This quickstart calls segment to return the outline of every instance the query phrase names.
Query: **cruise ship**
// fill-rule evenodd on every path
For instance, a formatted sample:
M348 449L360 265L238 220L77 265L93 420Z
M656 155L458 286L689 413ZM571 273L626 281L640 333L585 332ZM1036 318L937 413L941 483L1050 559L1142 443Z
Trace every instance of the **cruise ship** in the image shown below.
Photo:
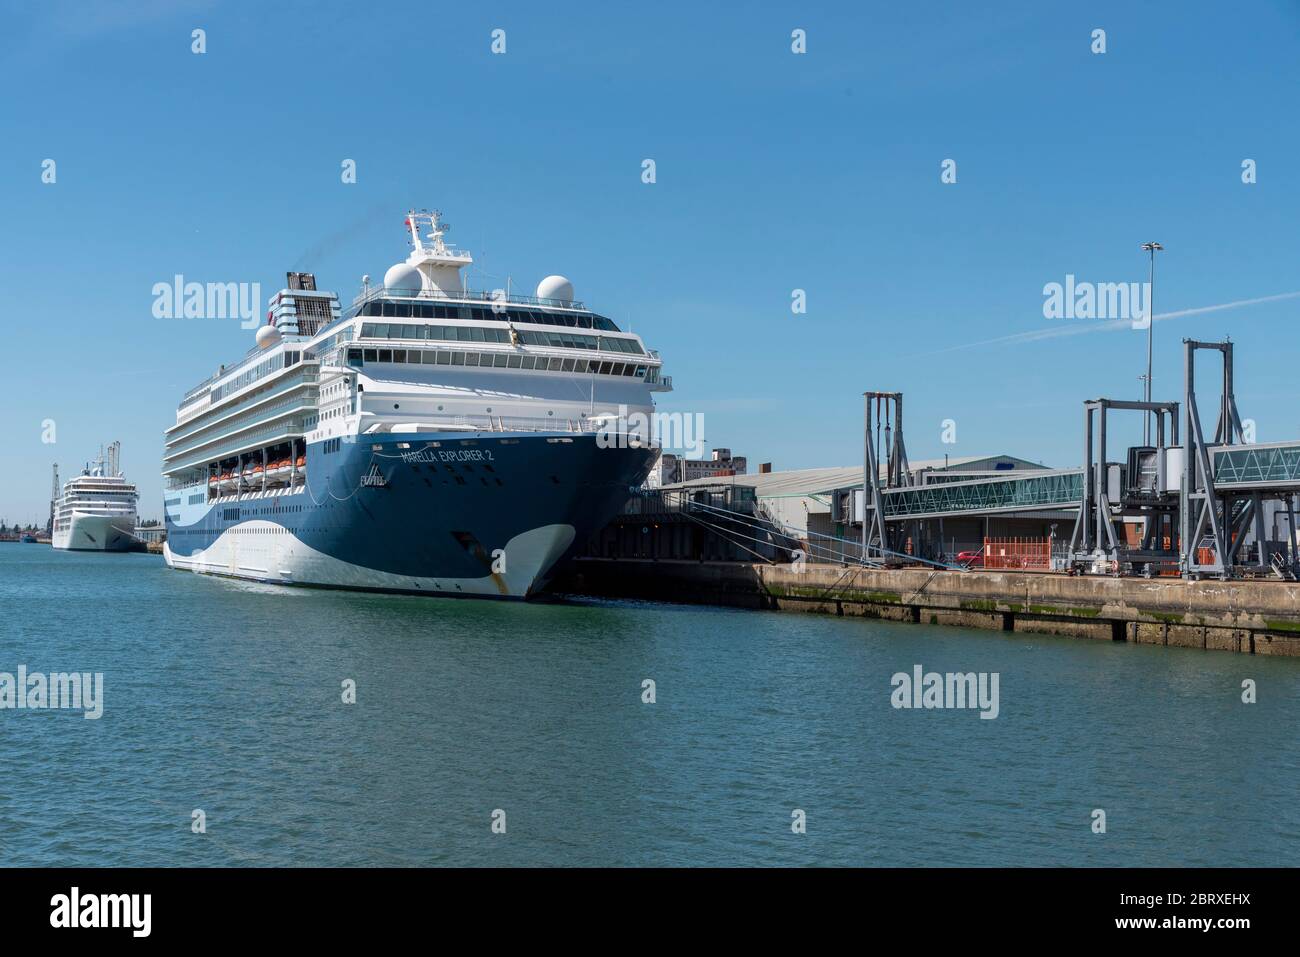
M165 561L172 568L280 584L458 596L525 598L539 594L559 562L614 516L647 475L657 451L644 431L623 427L653 414L655 393L672 389L659 356L637 336L583 305L566 278L548 275L530 296L466 288L462 275L473 256L449 243L438 211L410 211L402 225L411 252L376 284L363 276L360 294L345 308L336 293L318 290L313 274L289 272L286 287L274 295L250 352L186 393L164 438Z
M51 546L56 549L106 551L131 551L140 546L133 532L136 526L138 493L135 486L124 479L120 467L120 442L114 442L107 449L107 465L103 451L94 463L88 464L79 475L65 483L53 505Z

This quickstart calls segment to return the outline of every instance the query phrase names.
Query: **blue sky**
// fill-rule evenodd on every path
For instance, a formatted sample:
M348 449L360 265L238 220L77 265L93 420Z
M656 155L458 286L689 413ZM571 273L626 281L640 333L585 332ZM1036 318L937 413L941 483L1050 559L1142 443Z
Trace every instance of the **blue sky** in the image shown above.
M159 515L161 438L182 392L250 347L252 335L233 320L157 320L151 286L181 272L188 280L260 282L269 297L290 268L307 269L349 301L361 277L404 258L403 210L437 205L483 269L470 280L492 288L507 274L524 291L553 271L572 278L580 297L661 349L677 387L661 408L705 414L706 440L784 469L859 462L862 390L904 390L912 458L1007 452L1062 467L1079 463L1082 399L1140 396L1144 334L1126 330L971 343L1099 323L1043 318L1043 285L1050 282L1145 280L1144 239L1167 246L1157 266L1156 314L1300 291L1296 246L1300 7L1295 3L999 3L986 13L969 3L703 4L93 3L4 4L0 46L0 207L5 227L0 286L4 293L5 413L0 419L0 518L45 521L51 461L69 472L111 439L122 440L127 475L142 486L142 515ZM1300 297L1156 322L1155 397L1181 399L1181 338L1231 336L1238 344L1238 402L1264 442L1300 435L1294 374ZM807 54L790 52L792 29L807 30ZM207 30L207 53L191 54L192 29ZM807 290L807 314L791 314L794 288ZM1242 184L1241 161L1256 160L1258 183ZM506 30L506 55L489 51L494 28ZM642 159L656 160L657 183L641 183ZM43 159L56 159L57 183L41 183ZM940 164L956 160L957 183L940 183ZM340 163L356 160L357 183L341 183ZM957 421L957 443L941 443L941 422ZM43 420L56 421L57 443L41 444ZM1106 53L1091 53L1093 29L1106 30Z

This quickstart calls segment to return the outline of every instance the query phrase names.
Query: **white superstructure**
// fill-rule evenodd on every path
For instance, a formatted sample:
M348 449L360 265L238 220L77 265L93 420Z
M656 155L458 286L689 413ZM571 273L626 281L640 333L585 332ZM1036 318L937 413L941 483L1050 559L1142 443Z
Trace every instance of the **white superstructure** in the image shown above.
M103 453L94 463L86 465L81 474L64 484L60 496L55 503L52 533L52 548L59 549L106 551L127 551L137 547L138 541L134 534L137 518L138 494L135 485L125 480L120 469L120 443L114 442L108 448L107 465Z

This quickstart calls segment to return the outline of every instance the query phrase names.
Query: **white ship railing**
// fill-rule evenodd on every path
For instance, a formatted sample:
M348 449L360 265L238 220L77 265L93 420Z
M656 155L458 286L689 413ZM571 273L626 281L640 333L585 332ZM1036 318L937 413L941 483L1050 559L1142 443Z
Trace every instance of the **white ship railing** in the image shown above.
M585 302L578 300L567 300L520 295L512 292L506 295L504 290L479 290L465 289L458 291L446 291L434 288L426 289L395 287L391 289L380 283L364 289L354 299L352 305L356 307L377 299L386 298L497 303L504 307L512 305L535 306L586 311Z

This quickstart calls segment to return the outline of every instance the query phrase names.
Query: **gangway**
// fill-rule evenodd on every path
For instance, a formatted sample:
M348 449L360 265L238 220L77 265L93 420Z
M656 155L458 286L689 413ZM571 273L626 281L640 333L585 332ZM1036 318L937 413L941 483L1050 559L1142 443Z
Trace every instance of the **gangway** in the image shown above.
M882 489L884 519L890 522L900 522L955 517L991 515L1049 508L1078 508L1082 495L1084 470L1080 469L1056 470L1043 469L1003 478L970 480L958 482L941 482L930 485Z
M920 541L922 524L947 518L1007 515L1045 509L1076 512L1076 520L1065 563L1074 571L1106 573L1172 571L1190 579L1211 575L1227 579L1246 570L1244 546L1251 539L1253 571L1285 578L1300 576L1300 554L1296 540L1296 497L1300 495L1300 440L1269 443L1248 442L1233 392L1233 343L1186 340L1185 345L1185 385L1183 403L1095 399L1085 402L1084 468L1033 471L1013 475L913 484L902 440L901 393L866 392L861 551L866 558L887 561L902 551L901 541ZM1126 461L1109 462L1106 444L1106 416L1113 411L1140 411L1156 418L1155 445L1128 447ZM1219 351L1224 365L1216 431L1207 438L1196 403L1194 359L1199 350ZM1117 520L1141 525L1141 542L1132 544L1117 532ZM1265 529L1267 506L1273 506L1274 536L1270 540ZM1277 520L1285 516L1285 534L1276 530Z

